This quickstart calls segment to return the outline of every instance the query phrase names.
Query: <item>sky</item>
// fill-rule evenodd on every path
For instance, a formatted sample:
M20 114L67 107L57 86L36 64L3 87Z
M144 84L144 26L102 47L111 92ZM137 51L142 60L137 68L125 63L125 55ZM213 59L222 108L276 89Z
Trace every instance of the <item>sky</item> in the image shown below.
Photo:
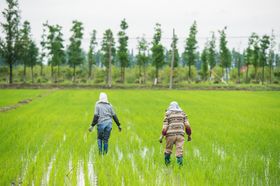
M64 39L67 45L71 34L70 30L72 25L72 20L78 20L84 23L84 33L83 48L87 51L89 43L91 31L96 28L99 45L105 29L111 28L113 32L117 43L117 33L120 29L120 21L125 18L129 26L127 32L130 38L129 43L129 48L136 50L137 42L137 37L145 36L150 43L153 36L155 23L160 23L163 32L162 37L162 42L165 47L170 48L173 27L179 39L178 44L179 51L183 52L186 38L188 35L190 27L195 20L197 22L198 32L197 36L199 51L203 48L212 31L218 36L218 31L227 26L226 33L228 37L228 46L240 51L247 46L249 36L253 31L260 35L267 34L270 36L273 28L278 44L280 39L280 0L181 0L19 0L19 4L21 12L22 22L27 19L31 24L33 38L39 43L42 32L42 24L48 20L49 24L60 24L63 28ZM6 4L6 0L0 0L0 10L2 11ZM1 14L0 21L4 20Z

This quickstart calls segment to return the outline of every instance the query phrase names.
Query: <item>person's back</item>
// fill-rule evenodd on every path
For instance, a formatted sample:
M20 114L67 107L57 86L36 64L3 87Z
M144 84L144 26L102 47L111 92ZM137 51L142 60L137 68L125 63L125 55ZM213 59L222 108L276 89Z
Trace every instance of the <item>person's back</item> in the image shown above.
M99 99L100 100L96 102L94 116L91 126L89 129L90 133L92 131L95 125L97 125L98 138L97 143L98 141L99 154L103 154L108 152L108 142L112 128L112 118L113 118L118 127L119 131L121 131L120 123L113 109L111 104L108 102L107 95L104 93L100 93Z
M191 139L191 129L186 115L183 111L179 106L177 102L171 102L170 105L165 114L165 117L163 123L162 136L166 136L166 140L165 157L165 162L167 166L170 162L170 156L172 152L173 145L176 145L176 153L177 163L182 166L183 160L183 152L184 136L185 132L187 133L189 142Z
M95 115L98 115L99 116L98 121L98 123L101 123L105 121L111 120L112 118L115 114L114 112L111 104L104 102L97 102L95 108Z
M166 114L166 120L165 124L168 129L166 132L166 136L175 135L183 135L183 137L185 132L184 129L185 125L184 124L186 121L186 114L182 111L167 111Z

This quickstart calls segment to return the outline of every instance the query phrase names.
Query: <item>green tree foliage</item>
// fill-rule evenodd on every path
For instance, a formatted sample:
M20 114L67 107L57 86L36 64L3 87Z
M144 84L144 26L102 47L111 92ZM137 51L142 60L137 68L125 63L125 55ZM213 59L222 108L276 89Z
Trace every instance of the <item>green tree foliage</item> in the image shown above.
M23 64L24 68L24 74L23 72L24 78L23 76L24 83L26 80L26 68L27 66L31 68L31 71L32 83L34 82L34 78L33 67L37 64L38 60L38 49L36 45L35 41L32 40L31 35L31 29L30 24L28 21L24 21L22 29L20 31L19 42L21 47L20 48L19 52L20 58Z
M68 62L71 67L73 67L73 82L75 82L76 78L76 67L82 64L84 60L84 57L83 52L81 47L83 36L83 30L84 30L82 22L80 22L76 20L75 19L72 23L72 27L70 31L72 32L72 34L70 38L70 44L68 48Z
M208 68L209 58L210 60L209 55L210 57L209 52L209 48L208 43L207 43L203 50L201 55L202 65L202 78L203 80L207 80L208 72Z
M4 22L0 24L3 30L2 34L4 35L4 38L0 38L0 53L1 53L4 60L9 66L9 83L12 84L13 82L13 75L12 70L13 72L13 65L15 64L19 57L19 49L20 47L18 43L19 35L19 31L20 17L19 13L18 0L6 0L8 7L3 10L2 14L4 18Z
M172 51L173 49L172 48L174 43L174 62L173 67L175 67L173 68L178 67L180 57L179 54L177 46L178 40L178 36L177 38L176 34L174 38L172 38L172 42L170 46L171 48L168 53L168 59L169 65L171 64L172 56Z
M228 81L228 71L231 65L231 55L229 49L227 47L226 32L225 34L226 26L223 30L219 31L220 35L220 59L221 65L223 72L224 75L224 69L226 69L226 74L225 72L226 77L226 81Z
M279 67L280 63L280 54L276 54L275 59L275 66L278 67Z
M88 67L89 69L88 74L88 78L91 79L92 77L92 67L95 63L96 65L95 54L95 50L97 46L98 42L97 44L96 37L96 30L93 30L91 36L89 48L88 55Z
M259 36L255 33L252 33L252 34L249 39L249 42L252 47L251 48L252 52L251 57L251 62L254 67L255 71L254 76L256 81L257 79L257 74L260 61L260 40Z
M179 53L177 47L178 38L175 34L175 29L173 29L173 35L172 39L171 48L168 52L168 56L167 61L169 61L170 70L169 87L171 90L173 87L173 80L175 75L178 75L174 73L174 70L177 66L178 68L179 57Z
M246 82L249 83L249 68L252 63L253 65L254 55L254 37L253 39L252 34L249 38L248 43L248 47L245 49L244 54L244 62L246 66Z
M115 53L116 53L114 37L113 36L113 32L109 29L107 29L104 34L103 36L102 45L102 53L103 59L102 61L104 65L106 68L107 75L106 82L109 88L110 87L112 86L112 65L114 62Z
M210 78L212 78L212 71L213 69L216 65L216 55L217 57L216 48L216 40L214 32L212 32L211 40L209 41L208 56L208 60L210 68Z
M262 85L264 82L264 69L267 64L267 50L269 47L270 41L270 37L266 35L265 35L261 38L260 43L260 64L262 67Z
M275 49L276 44L274 32L272 29L272 33L270 39L270 44L268 58L269 70L270 68L269 72L270 76L270 83L272 83L272 75L273 67L276 62L276 56L274 51Z
M51 65L51 74L52 80L54 75L53 67L56 66L57 66L57 78L59 75L59 68L60 64L64 63L65 59L64 47L63 43L64 41L62 37L63 37L63 35L61 31L62 27L58 25L48 25L48 28L49 32L47 38L47 48L49 52L48 54L49 58L49 65Z
M21 46L19 49L19 54L20 60L23 65L24 68L23 73L23 80L25 83L26 79L26 67L27 67L30 60L29 52L31 41L31 30L30 23L28 21L24 21L23 26L20 30L19 33L19 42Z
M241 70L242 62L242 54L236 51L235 50L234 48L232 51L232 57L234 64L237 69L237 70L238 75L237 73L238 78L237 83L240 83Z
M121 69L121 82L124 83L125 79L125 68L128 67L129 63L128 48L128 37L125 32L128 27L128 25L125 19L123 19L120 26L121 30L118 34L119 38L119 45L117 53L118 59L120 63Z
M139 65L139 83L142 83L142 81L145 85L146 81L146 68L148 64L149 60L148 57L149 59L147 52L148 54L148 44L144 36L140 39L138 39L138 47L137 45L138 50L138 54L136 55L137 63L138 67ZM142 76L142 68L143 70L143 79Z
M185 61L186 61L189 68L188 76L190 80L191 78L192 80L191 73L191 66L195 64L196 58L197 40L196 41L197 27L196 22L195 20L190 29L190 30L188 38L186 40L186 44L184 54Z
M48 58L47 47L47 36L48 22L47 22L43 24L43 33L42 33L40 45L41 45L40 60L39 59L40 69L41 67L40 71L40 74L42 77L43 73L43 65L44 61Z
M33 68L38 62L38 56L39 54L38 49L35 42L33 41L31 41L29 47L28 54L28 58L29 60L27 64L28 64L28 65L31 69L32 84L33 82L34 84L34 77Z
M155 74L155 84L157 84L158 80L159 70L164 64L164 48L162 44L160 43L161 39L161 33L162 35L161 26L159 23L156 23L156 25L154 29L155 31L155 33L153 37L151 52L152 50L152 65L155 66L156 69Z

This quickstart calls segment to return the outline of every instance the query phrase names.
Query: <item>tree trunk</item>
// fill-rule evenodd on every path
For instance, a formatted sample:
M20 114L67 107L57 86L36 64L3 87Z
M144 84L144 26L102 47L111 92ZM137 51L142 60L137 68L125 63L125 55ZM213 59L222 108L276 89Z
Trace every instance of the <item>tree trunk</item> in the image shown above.
M32 83L34 83L34 78L33 69L33 65L31 65L31 71Z
M241 76L240 71L240 63L238 63L238 83L240 83L240 74Z
M222 80L224 80L224 67L222 67Z
M91 81L92 77L92 63L89 63L89 70L88 79L90 79Z
M255 73L254 74L256 82L257 80L257 73L258 69L259 68L255 67Z
M210 66L210 74L209 72L210 77L210 81L212 81L212 68Z
M12 63L10 61L9 65L10 69L9 76L9 83L12 84L13 83L12 72Z
M108 87L109 79L109 67L106 67L106 84Z
M139 84L142 84L142 80L141 71L141 66L139 64Z
M157 66L156 69L156 75L154 83L154 85L157 85L158 83L158 78L159 70Z
M44 75L43 74L43 63L41 63L40 68L40 76Z
M188 75L189 82L191 79L191 65L189 63L188 67L189 65L189 75L188 73L189 77Z
M171 65L172 67L170 69L170 76L169 89L172 89L173 87L173 70L174 72L173 64Z
M124 67L121 67L121 83L124 83L124 76L123 78L124 74Z
M75 84L76 78L76 73L75 75L76 71L76 67L74 63L73 70L73 81Z
M51 77L53 83L53 65L51 63Z
M57 81L59 81L60 72L60 68L59 67L61 66L58 65L57 77Z
M248 75L249 69L249 65L245 65L247 66L246 73L246 83L248 83Z
M26 65L24 64L23 78L24 84L26 81Z
M146 67L145 64L143 68L144 74L142 75L144 75L143 79L143 83L146 84Z
M228 68L227 67L225 68L226 74L226 82L228 82L228 78L229 80L228 75Z
M262 71L262 85L264 85L264 66L263 64Z
M272 82L272 65L270 65L270 85Z
M125 81L125 67L121 67L121 82L124 83Z
M60 66L58 64L58 79L60 75L60 67L59 69Z

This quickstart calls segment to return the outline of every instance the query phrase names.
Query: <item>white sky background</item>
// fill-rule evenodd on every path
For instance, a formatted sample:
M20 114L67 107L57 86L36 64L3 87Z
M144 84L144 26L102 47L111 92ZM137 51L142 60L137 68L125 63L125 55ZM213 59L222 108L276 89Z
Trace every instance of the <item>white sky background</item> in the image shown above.
M83 22L84 26L84 38L83 47L87 52L91 29L97 29L97 38L102 38L104 31L109 28L113 30L116 42L117 44L117 33L120 29L119 25L122 19L126 17L129 27L127 31L129 37L132 37L129 41L129 48L136 48L137 40L133 38L142 36L144 33L150 42L154 32L154 26L157 21L162 25L163 37L162 42L165 47L170 47L172 32L173 27L179 39L178 46L181 53L185 44L185 40L188 35L191 24L196 20L198 27L198 32L199 50L203 48L206 41L205 37L209 37L211 31L216 31L216 37L219 35L217 31L227 26L228 46L231 48L242 49L247 46L248 38L232 38L232 36L249 36L253 31L260 35L266 34L270 35L273 28L278 40L278 44L280 39L280 0L182 0L77 0L19 0L20 10L21 8L22 23L25 19L31 22L32 34L38 44L42 33L42 23L48 20L50 24L60 24L63 28L64 38L67 44L71 35L70 30L73 20L78 20ZM0 10L2 11L6 4L6 0L0 0ZM1 14L0 21L4 20ZM98 40L100 45L101 40Z

